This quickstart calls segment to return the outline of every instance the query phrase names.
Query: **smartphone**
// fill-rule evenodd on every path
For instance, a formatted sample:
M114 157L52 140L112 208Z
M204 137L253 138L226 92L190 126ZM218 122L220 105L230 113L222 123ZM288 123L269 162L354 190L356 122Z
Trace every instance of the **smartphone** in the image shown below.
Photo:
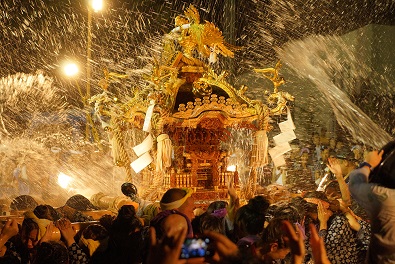
M198 258L203 257L212 256L212 252L210 244L210 239L208 238L186 238L182 247L181 252L180 259Z

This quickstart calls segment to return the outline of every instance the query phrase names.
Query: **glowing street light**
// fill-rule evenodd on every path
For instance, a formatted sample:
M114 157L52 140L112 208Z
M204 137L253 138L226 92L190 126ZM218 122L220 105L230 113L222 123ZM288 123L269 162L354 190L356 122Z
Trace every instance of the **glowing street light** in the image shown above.
M59 186L63 188L63 189L67 189L67 188L72 180L73 179L69 176L61 172L58 175L58 182Z
M101 0L92 0L91 3L92 8L95 12L100 11L103 7L103 1Z
M77 64L70 62L66 64L65 65L63 68L65 75L71 77L77 75L78 71L79 73L79 69L77 65Z

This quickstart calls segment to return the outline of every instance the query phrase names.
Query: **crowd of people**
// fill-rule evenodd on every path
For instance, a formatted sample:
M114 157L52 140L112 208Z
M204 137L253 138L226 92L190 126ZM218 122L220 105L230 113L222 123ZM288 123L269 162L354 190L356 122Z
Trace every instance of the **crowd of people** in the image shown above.
M320 147L308 151L320 150L320 160L326 165L319 168L327 172L319 177L310 176L316 188L293 193L294 189L276 185L266 186L260 194L242 202L231 184L228 189L229 199L211 202L206 208L196 208L192 189L185 188L171 188L165 192L158 203L151 203L135 197L133 203L123 203L114 214L105 214L95 219L86 212L100 209L84 196L74 195L61 207L54 208L50 205L37 203L32 196L25 195L17 197L11 202L10 209L16 211L23 211L23 221L11 217L3 222L0 237L0 263L175 263L395 263L395 213L394 209L395 181L395 140L384 146L382 150L372 150L357 158L339 150L331 152L328 147ZM202 238L189 254L184 241L193 238Z

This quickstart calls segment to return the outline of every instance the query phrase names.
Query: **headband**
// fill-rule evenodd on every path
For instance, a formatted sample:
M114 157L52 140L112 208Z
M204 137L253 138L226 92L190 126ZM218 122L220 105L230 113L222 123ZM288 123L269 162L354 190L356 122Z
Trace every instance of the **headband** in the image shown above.
M170 210L179 208L189 197L191 197L193 190L189 188L180 188L186 192L186 193L184 197L178 200L168 203L166 203L160 202L160 206L162 210Z

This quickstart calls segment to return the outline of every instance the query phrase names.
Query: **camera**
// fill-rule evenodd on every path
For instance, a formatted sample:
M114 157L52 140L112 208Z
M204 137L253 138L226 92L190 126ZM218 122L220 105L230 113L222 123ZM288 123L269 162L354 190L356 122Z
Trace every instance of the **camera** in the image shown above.
M198 258L202 257L213 256L212 251L210 245L210 241L211 242L209 238L186 238L182 247L181 252L180 259Z

